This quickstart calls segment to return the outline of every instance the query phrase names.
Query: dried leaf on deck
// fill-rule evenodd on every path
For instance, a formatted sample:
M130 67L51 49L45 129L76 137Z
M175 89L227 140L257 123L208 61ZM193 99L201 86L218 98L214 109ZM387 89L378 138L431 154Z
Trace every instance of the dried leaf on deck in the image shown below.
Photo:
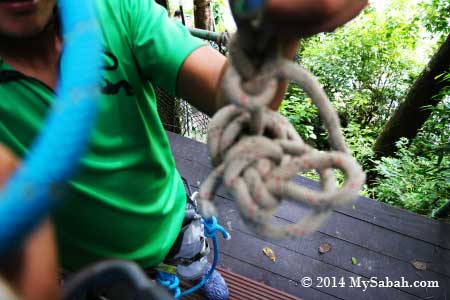
M322 243L319 247L319 253L323 254L327 253L332 249L331 244L327 243Z
M425 271L427 268L427 264L424 262L419 261L415 260L414 260L410 262L411 264L415 269Z
M274 252L271 248L267 247L264 247L263 249L263 253L273 262L277 261L276 260L276 256Z

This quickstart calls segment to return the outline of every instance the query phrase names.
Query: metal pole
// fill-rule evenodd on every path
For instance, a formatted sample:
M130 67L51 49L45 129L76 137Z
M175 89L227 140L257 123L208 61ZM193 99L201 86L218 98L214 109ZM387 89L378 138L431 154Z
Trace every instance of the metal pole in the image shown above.
M194 28L190 28L189 30L192 35L199 38L206 40L213 41L219 44L226 44L226 43L228 39L228 33L220 33Z
M177 1L179 2L179 8L181 16L181 20L183 25L186 25L184 13L183 6L183 4L182 0Z
M185 25L186 25L184 13L183 8L184 7L180 4L179 8L181 16L182 24Z

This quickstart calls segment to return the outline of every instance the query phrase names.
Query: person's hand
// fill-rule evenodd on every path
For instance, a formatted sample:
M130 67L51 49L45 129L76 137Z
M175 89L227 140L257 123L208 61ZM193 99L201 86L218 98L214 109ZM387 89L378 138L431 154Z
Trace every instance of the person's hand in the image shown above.
M303 37L312 35L321 32L330 32L349 21L358 15L368 2L367 0L268 0L267 7L267 15L280 34L290 37Z
M0 146L0 191L6 182L8 178L11 174L17 167L18 163L18 159L6 148L1 145Z
M268 0L266 14L268 21L274 25L285 57L291 59L296 55L299 43L299 38L309 36L316 33L332 31L358 15L367 4L367 0ZM209 47L201 47L191 53L184 63L178 76L177 89L179 95L187 100L199 110L212 116L217 110L230 103L221 95L220 88L221 76L224 72L226 64L225 58L216 51ZM287 84L285 81L280 83L278 90L270 106L273 110L277 110L283 98Z
M15 291L21 300L55 300L59 298L58 263L57 264L56 246L54 240L52 227L49 221L45 221L30 237L22 248L12 252L11 256L6 257L0 257L3 263L0 266L0 276L4 277ZM0 191L9 177L19 165L19 160L6 148L0 144Z
M267 0L266 14L270 22L275 28L283 48L284 56L289 59L293 58L297 52L299 43L299 38L306 37L322 32L330 32L343 25L358 15L367 4L368 0ZM279 87L275 97L269 106L272 109L277 110L282 101L285 90L287 86L287 82L282 82Z

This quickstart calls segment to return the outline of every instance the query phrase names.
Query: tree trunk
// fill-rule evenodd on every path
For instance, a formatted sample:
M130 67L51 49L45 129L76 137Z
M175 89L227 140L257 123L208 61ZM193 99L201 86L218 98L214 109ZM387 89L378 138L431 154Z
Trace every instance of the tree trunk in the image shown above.
M409 91L404 102L399 106L385 125L382 132L378 137L374 144L373 149L377 158L392 156L396 151L395 143L403 136L411 140L417 135L418 131L423 125L431 113L430 109L423 109L423 107L428 105L435 106L442 100L438 95L440 91L444 88L445 84L435 77L450 69L450 34L439 49L434 55L427 66L416 80Z
M197 28L211 31L212 18L211 13L210 4L211 6L211 0L194 0L194 13L195 27Z

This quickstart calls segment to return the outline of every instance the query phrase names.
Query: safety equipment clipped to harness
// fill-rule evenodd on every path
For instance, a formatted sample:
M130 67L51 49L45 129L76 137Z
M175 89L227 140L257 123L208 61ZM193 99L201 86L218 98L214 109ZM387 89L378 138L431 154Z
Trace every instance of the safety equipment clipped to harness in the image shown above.
M305 235L317 229L333 209L355 199L365 181L365 175L356 160L350 155L340 128L339 120L319 82L307 71L294 63L282 58L277 37L264 20L264 0L238 0L230 2L239 30L230 41L229 49L230 53L229 64L222 81L223 94L231 104L216 113L209 125L208 132L208 149L214 169L200 188L199 203L200 213L206 217L217 214L212 200L220 179L235 199L241 215L249 227L259 234L267 237L280 238ZM323 152L306 145L288 120L266 106L273 100L279 81L288 80L302 87L317 107L321 118L329 134L329 142L334 150ZM271 221L276 210L283 198L289 198L312 208L312 213L296 223L283 226L274 226ZM295 184L289 180L308 170L316 170L321 178L321 190L313 190ZM335 169L342 170L346 179L340 188L336 187Z
M229 234L223 227L219 225L215 217L207 219L202 218L197 212L197 198L198 192L192 193L188 182L183 178L188 195L185 218L179 245L173 248L169 254L170 258L165 261L170 265L164 263L157 267L158 272L156 278L159 284L170 290L176 299L186 296L202 288L208 299L224 300L228 299L229 294L227 285L221 275L215 270L219 259L218 241L217 232L220 232L225 239L231 238ZM198 283L192 287L182 292L179 286L180 282L180 278L187 281L198 280ZM211 266L208 262L207 256L211 250L205 238L210 238L213 243L213 261Z
M208 261L207 257L210 252L210 248L205 233L205 227L201 215L197 213L197 205L196 198L197 192L192 194L189 185L183 177L187 191L187 202L185 215L182 228L178 238L164 261L163 268L159 267L157 269L163 272L175 274L182 280L190 281L200 279L208 270ZM175 267L175 271L164 269L167 265Z

